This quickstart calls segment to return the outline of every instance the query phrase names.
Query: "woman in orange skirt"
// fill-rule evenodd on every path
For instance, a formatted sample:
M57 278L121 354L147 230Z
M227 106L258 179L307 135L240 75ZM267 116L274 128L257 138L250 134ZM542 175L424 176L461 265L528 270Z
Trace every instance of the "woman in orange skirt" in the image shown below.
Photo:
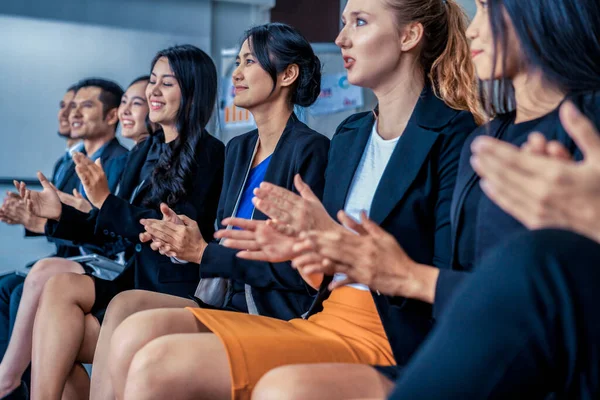
M390 0L349 0L344 13L344 27L336 41L341 48L350 83L373 89L380 102L377 111L353 115L341 124L331 143L322 205L298 176L294 181L301 196L264 183L257 190L253 205L271 218L279 220L287 231L284 235L267 222L235 218L225 220L222 224L238 226L243 230L219 231L216 236L227 239L223 245L244 250L237 257L275 262L292 259L303 264L305 255L293 252L299 232L310 230L346 230L331 217L341 208L340 220L347 228L358 230L359 225L351 221L365 211L401 244L417 269L424 264L448 269L451 257L449 212L462 142L476 126L472 113L477 102L473 69L469 63L464 14L454 0L420 0L415 2ZM425 336L431 325L431 309L420 303L373 293L366 286L349 284L343 275L330 276L299 273L310 286L320 289L306 319L278 320L251 313L252 296L245 296L250 314L202 308L148 310L135 314L124 321L112 335L110 355L110 371L117 398L134 399L249 399L256 383L266 372L282 365L320 363L350 363L388 366L405 362ZM148 234L157 239L154 247L167 254L185 259L185 238L168 237L161 227L161 220L145 224ZM406 325L406 338L390 344L384 327L389 323ZM235 278L249 272L232 269L230 295L244 297L243 287L235 289ZM386 388L374 393L372 387L356 387L354 397L380 396ZM336 288L329 292L331 280Z

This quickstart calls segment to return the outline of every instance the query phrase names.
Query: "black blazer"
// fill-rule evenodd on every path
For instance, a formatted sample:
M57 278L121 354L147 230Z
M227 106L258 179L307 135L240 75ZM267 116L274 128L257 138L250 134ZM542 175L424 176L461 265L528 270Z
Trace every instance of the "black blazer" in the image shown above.
M449 211L452 193L455 183L460 152L463 142L476 125L470 113L451 109L435 96L430 88L426 87L421 95L405 130L400 138L385 170L375 194L369 216L395 237L410 257L417 262L445 269L450 267L451 248ZM353 177L361 159L375 120L373 112L352 115L340 125L331 143L323 202L330 214L334 217L339 210L344 208ZM421 302L372 293L397 363L404 364L432 327L431 306ZM333 278L329 276L324 279L316 300L308 315L321 311L323 301L330 295L327 286Z
M229 249L213 241L205 250L200 266L200 277L205 278L221 277L238 281L251 286L254 300L260 315L288 320L304 314L312 302L312 296L315 292L291 266L290 262L274 263L245 260L236 257L237 250ZM309 128L292 114L275 149L263 180L294 191L293 178L298 173L320 199L323 194L324 174L327 163L327 154L329 147L329 139ZM258 131L255 130L234 138L227 145L225 161L225 177L217 214L217 221L220 228L224 228L221 224L222 219L232 215L240 193L243 189L246 173L251 165L254 151L258 138ZM253 219L266 221L267 217L256 209Z
M497 239L507 237L526 229L523 225L511 216L507 214L494 204L488 206L491 212L486 213L486 218L499 228L495 230L488 230L472 229L478 221L466 221L463 215L465 198L470 190L479 183L479 177L474 171L470 164L471 150L470 145L476 137L484 135L500 138L506 127L514 121L515 113L509 113L498 117L486 125L475 130L465 143L461 156L458 175L451 208L452 232L452 269L441 271L437 282L434 308L434 314L437 318L442 313L456 289L470 273L458 261L458 241L475 246L476 241L490 244L483 249L478 251L485 253L487 247L493 246ZM538 120L518 137L510 142L518 147L526 142L529 133L536 131L541 133L549 140L555 140L561 143L572 153L575 160L581 160L583 155L561 125L557 109ZM567 96L600 128L600 97L595 93L585 93ZM491 202L484 194L480 203Z
M121 145L117 138L114 138L109 141L100 158L102 165L109 165L114 160L127 154L128 149ZM75 164L71 161L67 168L61 181L55 183L58 189L66 193L71 194L73 190L79 187L80 181L75 171ZM57 249L54 256L59 257L68 257L80 255L79 248L72 242L58 238L49 237L49 240L54 242ZM112 191L119 179L122 171L116 171L116 175L107 175L110 184L109 187ZM53 172L53 181L61 160L59 159L55 165Z
M150 187L150 182L145 182L132 197L140 182L139 175L153 140L159 140L156 136L147 140L132 150L127 161L127 165L119 186L118 195L109 195L101 209L86 215L64 204L60 222L53 222L51 227L53 235L92 244L110 242L122 243L126 249L127 264L123 273L114 280L120 291L130 289L142 289L182 296L193 294L199 279L198 269L190 265L174 265L169 258L161 255L150 248L149 244L139 243L139 234L145 231L139 220L145 218L163 219L159 209L143 207L143 201ZM213 224L223 177L224 146L220 141L205 132L198 144L196 152L196 162L191 193L173 208L179 214L184 214L197 221L202 229L206 239L212 238L214 231Z

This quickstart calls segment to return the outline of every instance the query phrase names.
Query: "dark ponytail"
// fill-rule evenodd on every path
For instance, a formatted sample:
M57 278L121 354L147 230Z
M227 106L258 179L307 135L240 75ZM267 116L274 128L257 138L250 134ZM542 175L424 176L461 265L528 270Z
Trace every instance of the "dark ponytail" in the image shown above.
M310 44L300 32L291 26L280 23L270 23L252 28L245 33L242 41L249 40L250 48L261 66L272 78L274 92L278 74L282 73L288 66L294 64L298 65L299 73L290 101L294 105L308 107L316 101L320 93L321 87L321 62L314 52Z
M200 139L207 134L205 128L213 112L217 91L217 75L216 68L211 58L203 51L193 45L179 45L160 51L155 57L152 63L152 69L160 58L166 57L176 78L181 91L181 103L177 115L177 121L176 125L178 136L161 154L152 176L151 194L146 203L152 206L157 206L162 202L166 202L171 208L191 191L192 177L195 167L195 156Z

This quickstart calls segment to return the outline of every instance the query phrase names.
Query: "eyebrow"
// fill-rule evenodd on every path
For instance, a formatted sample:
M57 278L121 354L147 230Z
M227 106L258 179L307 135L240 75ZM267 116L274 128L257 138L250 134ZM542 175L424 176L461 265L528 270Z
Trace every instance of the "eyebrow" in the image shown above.
M360 10L358 11L354 11L350 12L350 16L355 17L356 17L361 14L371 15L369 13L365 11ZM342 15L342 18L344 18L344 15Z
M248 56L252 56L254 55L250 52L246 52L248 53L244 53L242 56L242 58L247 58ZM236 60L240 59L240 58L239 54L237 57L236 55Z
M175 75L171 74L165 74L161 76L164 78L172 78L176 79ZM156 77L157 75L153 72L151 72L151 76L152 75Z
M146 101L146 99L140 96L134 96L133 95L132 100L138 99L144 101Z

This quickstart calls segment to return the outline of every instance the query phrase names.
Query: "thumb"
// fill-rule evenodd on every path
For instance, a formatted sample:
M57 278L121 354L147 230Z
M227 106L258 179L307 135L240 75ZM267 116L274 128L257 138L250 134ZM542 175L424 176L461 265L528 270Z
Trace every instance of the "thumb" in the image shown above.
M97 160L96 158L95 165L96 165L101 168L103 168L101 159L99 157Z
M161 202L160 206L160 210L163 215L163 220L167 220L171 222L176 222L174 221L178 218L175 212L166 204Z
M572 102L566 102L560 109L560 120L569 135L580 149L585 157L596 155L600 158L600 135L594 125L586 116L582 114Z
M319 201L318 197L316 196L310 188L302 179L299 174L296 174L294 178L294 184L300 195L305 199L310 200L314 200Z
M82 199L83 197L75 187L73 190L73 196L77 198Z
M195 220L192 219L185 215L181 214L176 216L178 218L187 226L194 225L192 224L197 224Z
M52 187L50 183L44 175L44 174L39 171L38 170L37 175L38 179L44 189L48 189L52 190Z

